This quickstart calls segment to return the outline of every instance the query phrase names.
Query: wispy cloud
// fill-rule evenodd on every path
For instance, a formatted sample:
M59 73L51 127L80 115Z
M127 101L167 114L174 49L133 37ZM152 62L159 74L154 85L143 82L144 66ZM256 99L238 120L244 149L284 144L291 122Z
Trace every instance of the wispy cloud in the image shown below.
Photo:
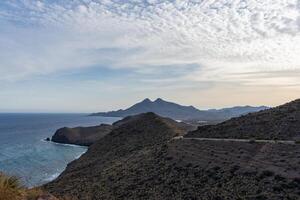
M287 87L299 87L300 85L300 70L298 69L294 69L296 70L290 69L292 70L281 70L275 71L277 70L267 71L252 71L240 73L233 73L229 75L232 79L237 80L243 85L250 86L273 86L286 88Z
M275 0L256 1L248 0L172 1L150 0L146 1L132 0L125 1L111 0L100 1L94 0L56 1L43 1L23 0L13 1L5 0L0 2L0 19L1 25L0 36L1 48L0 69L1 79L18 79L28 75L49 73L58 71L99 65L114 68L125 68L148 69L155 66L187 65L197 63L208 70L206 74L192 74L194 80L204 80L220 76L224 79L229 78L226 74L233 72L276 70L298 69L300 61L300 32L299 0Z
M296 98L299 93L300 77L300 0L129 0L0 0L0 101L5 103L1 108L21 106L34 108L37 104L42 108L54 102L52 107L72 110L88 104L91 111L95 110L102 100L102 109L118 105L117 99L121 99L127 105L146 96L154 98L158 96L180 101L184 100L188 104L213 106L267 102L263 100L267 92L272 91L273 104ZM60 98L72 103L65 105ZM276 85L276 91L272 90Z

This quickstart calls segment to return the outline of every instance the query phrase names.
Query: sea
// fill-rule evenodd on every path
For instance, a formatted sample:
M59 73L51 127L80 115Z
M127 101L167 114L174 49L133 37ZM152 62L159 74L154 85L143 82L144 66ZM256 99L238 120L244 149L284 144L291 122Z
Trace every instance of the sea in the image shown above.
M15 114L8 113L10 114L0 114L0 172L18 177L24 186L31 187L38 186L48 182L56 178L64 170L68 163L78 158L87 151L87 147L72 145L59 144L51 142L45 140L48 136L50 139L57 129L64 127L91 126L98 125L102 123L110 124L120 119L121 118L115 118L92 116L87 116L87 114Z

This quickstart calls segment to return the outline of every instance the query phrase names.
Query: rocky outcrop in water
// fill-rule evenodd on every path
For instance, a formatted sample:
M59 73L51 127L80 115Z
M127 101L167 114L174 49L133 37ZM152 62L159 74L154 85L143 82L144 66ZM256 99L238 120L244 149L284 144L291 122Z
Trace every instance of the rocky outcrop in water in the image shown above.
M65 127L57 130L53 136L52 135L51 141L59 143L70 144L80 145L85 146L89 146L106 135L112 131L113 127L114 126L106 124L102 124L98 126L87 127L83 127L69 128Z

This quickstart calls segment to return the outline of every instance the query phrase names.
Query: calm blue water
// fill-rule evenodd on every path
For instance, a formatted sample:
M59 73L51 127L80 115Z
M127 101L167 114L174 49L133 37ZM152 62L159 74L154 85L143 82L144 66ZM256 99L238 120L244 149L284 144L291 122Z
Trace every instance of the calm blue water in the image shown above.
M103 123L110 123L115 122L119 118L88 117L84 114L0 114L0 170L8 174L20 177L24 184L30 187L40 185L53 179L61 173L69 162L77 158L87 150L87 148L83 147L67 145L62 145L44 141L45 138L52 136L57 129L65 126L69 127L97 125Z

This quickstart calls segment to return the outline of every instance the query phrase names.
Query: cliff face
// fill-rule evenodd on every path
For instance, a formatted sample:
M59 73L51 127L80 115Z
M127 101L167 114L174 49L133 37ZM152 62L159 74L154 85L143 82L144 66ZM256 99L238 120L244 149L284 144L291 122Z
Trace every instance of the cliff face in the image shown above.
M199 127L198 130L189 133L184 137L203 137L226 138L240 138L269 139L292 140L300 140L300 99L275 108L262 111L255 113L251 113L241 117L231 119L222 123L215 125L211 125Z
M114 126L105 124L102 124L98 126L88 127L83 127L69 128L65 127L57 130L53 136L52 137L51 141L59 143L69 144L73 144L85 146L89 146L95 142L109 133L110 133Z
M115 124L116 128L112 132L93 144L83 156L69 164L65 171L54 181L45 185L45 189L57 196L70 195L82 200L93 199L171 199L268 199L274 200L285 199L299 199L300 189L300 165L299 161L300 145L252 143L238 142L204 141L185 139L174 139L174 137L185 134L186 129L180 124L172 120L160 117L152 113L148 113L127 118Z

